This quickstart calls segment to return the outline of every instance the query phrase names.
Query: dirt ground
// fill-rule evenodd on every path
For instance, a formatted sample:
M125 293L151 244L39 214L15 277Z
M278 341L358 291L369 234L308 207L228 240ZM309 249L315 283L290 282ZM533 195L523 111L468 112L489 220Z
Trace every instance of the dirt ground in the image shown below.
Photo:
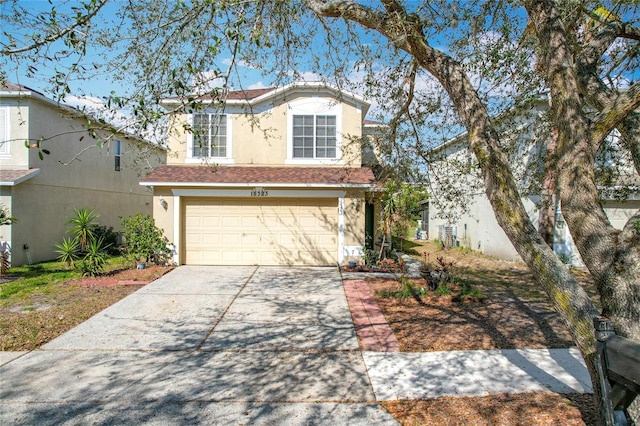
M96 278L72 280L56 286L48 291L35 294L16 304L0 307L0 351L17 351L34 350L135 291L142 285L159 277L172 268L153 266L142 270L131 269L118 271ZM121 285L117 281L127 281L141 283L132 285Z
M397 280L375 279L366 280L398 340L401 350L409 352L535 348L564 348L573 346L570 334L542 291L536 287L532 277L521 263L497 260L477 253L459 250L441 251L434 243L413 246L424 262L433 262L440 256L455 262L452 272L455 282L470 284L483 292L485 298L457 301L430 292L418 299L381 297L381 291L397 291L402 287ZM465 398L443 398L428 400L386 402L382 405L404 425L595 425L595 415L591 395L562 395L551 393L528 394ZM590 294L594 295L593 285L587 272L574 271ZM418 288L427 284L417 280L413 283Z

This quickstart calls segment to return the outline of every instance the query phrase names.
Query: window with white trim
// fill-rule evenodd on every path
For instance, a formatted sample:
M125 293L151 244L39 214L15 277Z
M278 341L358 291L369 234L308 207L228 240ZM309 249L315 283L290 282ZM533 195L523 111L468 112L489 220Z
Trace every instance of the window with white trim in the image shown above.
M293 115L293 158L306 158L313 159L336 158L336 115Z
M229 158L227 115L211 113L213 114L193 114L193 128L191 154L191 158Z
M4 107L0 107L0 155L5 156L10 155L10 146L11 144L9 140L9 108Z
M311 165L334 164L342 164L343 160L342 145L342 134L341 136L343 107L341 103L332 98L326 98L319 96L312 95L300 98L289 103L287 107L287 155L284 164L307 164Z

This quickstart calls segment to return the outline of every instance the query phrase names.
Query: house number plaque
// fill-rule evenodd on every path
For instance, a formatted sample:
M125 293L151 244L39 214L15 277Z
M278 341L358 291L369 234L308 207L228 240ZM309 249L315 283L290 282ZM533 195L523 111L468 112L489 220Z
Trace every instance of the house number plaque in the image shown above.
M252 190L251 189L250 196L253 197L267 197L268 195L268 191L263 189L264 188L257 187Z

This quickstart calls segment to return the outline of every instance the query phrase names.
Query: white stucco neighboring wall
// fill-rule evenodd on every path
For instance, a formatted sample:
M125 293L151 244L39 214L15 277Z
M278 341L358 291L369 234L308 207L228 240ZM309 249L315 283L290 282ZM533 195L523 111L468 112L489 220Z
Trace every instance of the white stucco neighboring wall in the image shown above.
M441 238L439 235L441 228L445 226L454 227L456 244L485 254L507 260L521 260L519 255L498 223L492 208L486 196L482 195L477 195L470 198L468 213L462 215L454 222L437 217L437 210L436 206L430 206L429 229L429 237L433 240ZM522 199L523 203L532 221L537 223L538 212L534 202L529 199Z

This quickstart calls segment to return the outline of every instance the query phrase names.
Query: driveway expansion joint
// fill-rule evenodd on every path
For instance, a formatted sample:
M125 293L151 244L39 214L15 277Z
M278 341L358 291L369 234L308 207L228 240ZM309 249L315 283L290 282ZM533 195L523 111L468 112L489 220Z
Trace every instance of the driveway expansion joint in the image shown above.
M220 323L227 313L240 294L245 288L255 275L258 270L261 266L256 266L251 275L247 278L242 286L233 297L223 312L216 321L212 328L209 331L202 340L197 347L196 350L200 350L205 343L214 332L216 328Z

